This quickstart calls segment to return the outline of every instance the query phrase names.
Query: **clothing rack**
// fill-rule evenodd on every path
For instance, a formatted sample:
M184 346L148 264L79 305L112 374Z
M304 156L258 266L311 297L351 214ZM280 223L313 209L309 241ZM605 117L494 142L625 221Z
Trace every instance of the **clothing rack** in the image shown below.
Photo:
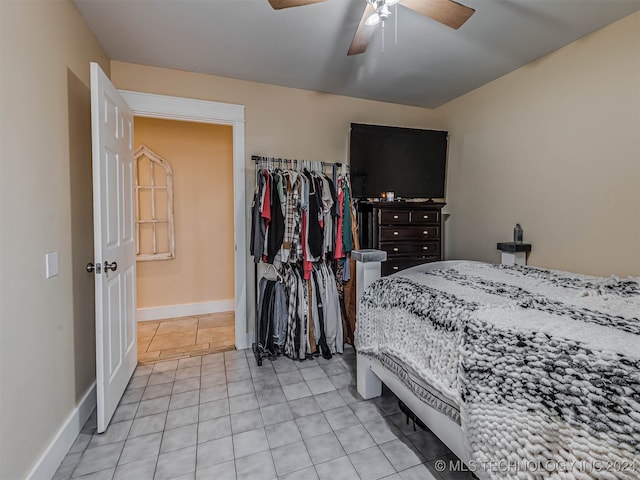
M336 162L313 161L293 159L285 159L277 157L269 157L254 155L253 154L252 159L257 166L276 166L281 169L289 167L293 169L302 169L307 166L311 167L314 165L319 165L321 169L328 168L333 168L334 166L341 167L348 169L348 165L342 163Z
M256 170L255 175L257 184L259 167L275 167L282 169L304 170L305 169L317 171L321 171L328 167L332 169L339 168L348 173L348 165L338 162L310 161L306 160L290 159L275 157L268 157L256 155L252 155L252 160L256 165ZM262 365L263 359L266 355L259 351L258 347L259 341L258 320L256 317L255 332L255 343L251 346L258 366ZM254 262L254 289L256 302L258 302L259 293L258 282L258 264ZM280 272L270 264L266 273L271 269L280 279Z

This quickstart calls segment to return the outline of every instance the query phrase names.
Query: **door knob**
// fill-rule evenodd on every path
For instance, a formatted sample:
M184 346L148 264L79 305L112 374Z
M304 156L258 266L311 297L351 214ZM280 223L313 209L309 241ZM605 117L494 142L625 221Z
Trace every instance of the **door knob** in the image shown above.
M113 273L114 272L117 270L117 264L115 261L111 263L110 263L107 261L105 261L104 264L104 268L105 272L109 271L110 269Z
M101 264L99 263L94 265L94 264L90 262L90 263L87 264L85 268L88 273L92 273L95 271L96 274L100 274L101 272Z

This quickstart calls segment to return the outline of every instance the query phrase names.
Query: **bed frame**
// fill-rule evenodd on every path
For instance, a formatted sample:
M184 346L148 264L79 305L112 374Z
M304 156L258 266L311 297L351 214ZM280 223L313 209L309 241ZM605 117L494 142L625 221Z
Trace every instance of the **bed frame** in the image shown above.
M452 452L466 464L471 460L468 450L465 446L463 432L460 426L448 417L425 403L410 390L397 376L385 367L377 360L368 356L357 354L357 391L365 400L381 396L383 383L438 437L443 441ZM367 259L372 255L365 255L363 261L358 260L358 256L354 255L356 262L356 304L357 306L365 288L374 281L380 278L381 262ZM458 263L458 261L444 261L431 263L421 268L428 270L446 267Z

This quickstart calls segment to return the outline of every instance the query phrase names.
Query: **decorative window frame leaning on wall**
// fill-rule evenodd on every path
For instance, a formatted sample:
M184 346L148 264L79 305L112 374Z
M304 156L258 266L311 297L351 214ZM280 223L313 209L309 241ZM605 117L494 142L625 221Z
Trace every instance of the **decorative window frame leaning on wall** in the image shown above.
M154 152L145 145L140 145L134 153L134 167L136 214L135 224L136 228L136 261L164 260L175 258L175 234L173 201L174 197L173 186L173 171L169 162ZM146 243L140 230L146 226L151 226L150 246ZM158 225L166 225L167 238L159 241ZM148 205L144 208L141 196L143 191L149 191ZM147 159L149 168L148 175L141 175L142 163ZM158 199L158 192L166 192L166 204ZM148 177L149 184L142 184L142 177ZM156 174L156 167L161 169L161 176ZM156 184L158 176L164 181L160 184ZM148 214L150 218L143 218L143 210Z

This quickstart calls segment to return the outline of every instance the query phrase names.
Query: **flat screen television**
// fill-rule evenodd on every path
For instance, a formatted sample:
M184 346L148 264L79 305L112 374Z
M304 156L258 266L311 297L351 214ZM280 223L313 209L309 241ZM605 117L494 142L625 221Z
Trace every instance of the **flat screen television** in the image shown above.
M350 167L353 196L357 198L380 198L383 192L393 191L396 198L443 198L445 194L445 180L448 132L442 131L371 125L352 123L350 135Z

